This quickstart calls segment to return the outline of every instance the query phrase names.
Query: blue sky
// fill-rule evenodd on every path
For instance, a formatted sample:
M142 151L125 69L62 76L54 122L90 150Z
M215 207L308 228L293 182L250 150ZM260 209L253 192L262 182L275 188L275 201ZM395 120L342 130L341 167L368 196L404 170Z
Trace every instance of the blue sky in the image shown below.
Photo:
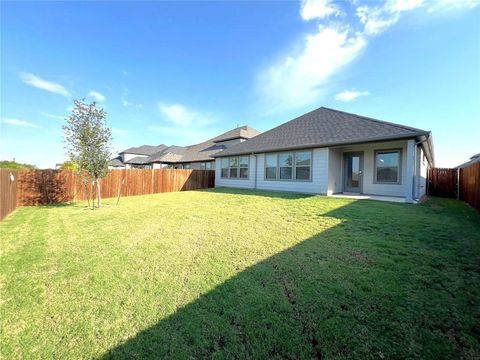
M455 166L480 151L480 7L479 1L447 1L395 0L384 2L366 2L359 0L337 2L323 0L294 2L43 2L1 2L1 89L0 158L36 164L41 167L51 167L65 159L61 127L75 97L96 100L107 111L114 138L112 152L143 144L169 144L186 145L205 140L238 125L247 124L264 131L320 106L325 106L433 131L437 166Z

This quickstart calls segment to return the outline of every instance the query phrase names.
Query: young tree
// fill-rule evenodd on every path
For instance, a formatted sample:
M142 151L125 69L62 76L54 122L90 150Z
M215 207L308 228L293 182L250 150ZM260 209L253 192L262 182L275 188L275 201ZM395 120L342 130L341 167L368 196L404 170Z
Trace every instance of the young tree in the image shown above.
M77 164L78 171L95 182L97 189L97 207L101 208L101 200L100 181L108 172L108 161L110 157L111 129L106 126L106 113L103 109L97 108L96 103L86 103L85 100L74 100L74 107L70 116L68 117L66 125L63 126L67 152L71 162Z

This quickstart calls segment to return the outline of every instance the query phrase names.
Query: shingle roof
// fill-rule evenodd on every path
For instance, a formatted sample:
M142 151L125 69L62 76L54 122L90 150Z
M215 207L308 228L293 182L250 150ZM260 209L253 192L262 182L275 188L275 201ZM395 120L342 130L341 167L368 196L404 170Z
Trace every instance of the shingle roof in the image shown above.
M125 153L139 155L148 155L148 157L137 156L125 162L128 164L145 164L157 162L172 163L209 161L213 161L212 155L220 151L225 149L225 146L217 143L223 141L239 138L248 139L260 134L257 130L248 126L241 126L224 133L204 142L198 144L187 146L167 146L162 144L158 146L144 145L137 147L133 147L123 151L119 154ZM110 166L124 166L121 160L121 155L109 162Z
M177 146L173 145L173 146L166 147L166 148L154 154L149 157L150 162L174 162L178 161L179 157L180 159L186 151L188 147Z
M238 138L249 139L254 137L261 133L255 129L248 126L249 125L243 125L245 126L238 127L218 136L213 139L213 142L218 142L230 140Z
M123 167L125 166L121 159L121 156L117 156L109 161L108 164L110 166L119 167Z
M215 157L273 151L300 148L317 147L373 141L401 138L406 138L429 134L428 131L374 119L337 110L321 107L270 130L258 135L251 139L235 145L214 155Z
M480 162L480 153L478 154L476 154L470 157L470 160L462 164L457 166L457 168L464 168L469 166L477 162Z
M124 162L127 164L146 164L150 163L149 158L150 157L142 156L138 156Z
M154 154L166 148L167 148L167 146L163 144L156 146L148 145L144 145L137 147L132 147L121 152L118 154L129 153L127 154L143 155L147 155L149 156Z
M243 126L229 131L211 139L201 143L184 147L174 146L169 147L149 157L150 161L151 162L182 163L187 162L212 161L213 159L212 155L227 148L223 145L217 143L219 142L239 138L247 139L260 133L255 129L248 126Z

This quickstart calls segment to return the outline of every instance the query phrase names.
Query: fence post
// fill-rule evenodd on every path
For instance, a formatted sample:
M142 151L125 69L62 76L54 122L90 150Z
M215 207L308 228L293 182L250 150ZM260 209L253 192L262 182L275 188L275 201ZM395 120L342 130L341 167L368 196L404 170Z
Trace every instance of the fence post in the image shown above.
M456 199L459 200L460 198L460 168L455 169L457 170L457 195Z

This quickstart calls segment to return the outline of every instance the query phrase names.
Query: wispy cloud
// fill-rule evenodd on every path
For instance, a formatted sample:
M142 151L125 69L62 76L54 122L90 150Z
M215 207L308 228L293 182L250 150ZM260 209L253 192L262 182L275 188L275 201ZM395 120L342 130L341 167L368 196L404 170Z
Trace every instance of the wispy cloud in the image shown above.
M176 137L178 143L189 144L203 141L215 135L218 131L214 125L218 122L218 118L214 115L203 112L178 103L169 103L159 102L158 107L162 122L159 124L152 124L148 126L148 130L157 132L168 137Z
M131 102L127 100L128 90L128 88L125 88L124 87L121 102L122 100L122 106L126 107L143 108L143 105L139 103L137 103Z
M12 118L2 118L2 122L9 125L27 127L37 128L39 127L35 124L31 122L25 121L27 120L23 120Z
M302 106L311 103L321 95L323 90L322 86L334 74L357 58L365 46L366 42L363 36L359 34L349 35L348 29L344 29L333 26L318 26L318 32L312 35L308 35L304 38L302 48L299 52L288 55L271 66L268 70L261 74L259 82L259 89L269 106L279 107L279 111L284 107Z
M402 12L410 11L419 8L423 5L423 0L395 0L391 1L387 1L376 6L364 5L356 7L356 14L360 21L364 26L364 33L371 36L378 35L383 32L398 21Z
M190 109L183 105L174 103L175 104L171 104L159 103L158 106L161 114L164 119L169 122L177 126L182 127L189 127L193 126L197 127L201 127L216 122L212 116Z
M122 105L125 107L130 107L143 108L143 104L136 103L130 102L124 99L122 99Z
M337 6L333 4L333 1L329 0L302 0L301 4L300 14L303 19L307 21L311 20L316 18L321 19L331 15L339 15L342 13Z
M444 11L472 9L480 5L480 0L435 0L437 1L432 1L425 4L428 6L427 11L430 12L437 12Z
M337 94L336 93L335 99L339 101L348 102L349 102L357 98L363 96L367 96L371 94L367 91L347 90L345 90L341 92Z
M327 93L329 85L335 75L355 61L366 49L370 38L380 35L399 21L402 15L414 11L423 11L425 15L435 11L457 9L471 9L479 4L480 0L387 0L383 1L355 0L348 2L334 2L330 0L300 0L300 15L304 21L316 21L318 25L315 31L305 35L293 50L287 52L274 61L260 73L257 79L257 89L262 108L272 112L309 105L319 100Z
M34 87L67 97L71 96L70 92L63 86L57 83L45 80L31 73L20 72L20 77L24 83Z
M41 112L41 116L42 115L49 118L60 120L65 120L67 116L57 115L52 114L44 112Z
M98 102L102 102L106 100L106 97L98 91L93 90L88 93L88 96L94 98L94 100Z

